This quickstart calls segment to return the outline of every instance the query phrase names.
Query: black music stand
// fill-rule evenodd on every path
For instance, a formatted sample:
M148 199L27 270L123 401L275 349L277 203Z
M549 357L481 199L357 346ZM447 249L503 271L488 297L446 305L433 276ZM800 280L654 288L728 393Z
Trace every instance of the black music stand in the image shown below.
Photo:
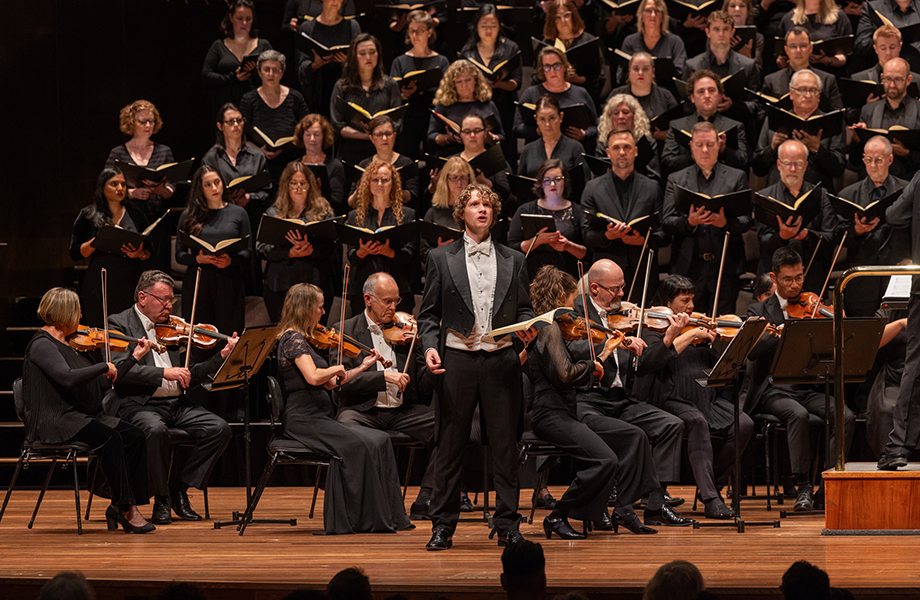
M245 329L233 350L216 373L212 382L203 386L210 391L221 391L238 388L242 388L244 407L244 452L247 507L251 500L251 420L249 396L250 377L259 371L273 349L277 339L278 325L265 326ZM214 528L219 529L224 526L240 524L243 513L239 511L233 511L231 521L214 521ZM296 526L296 518L252 521L263 523L289 523Z
M718 387L731 386L734 411L734 428L736 435L740 428L740 389L739 380L746 367L747 357L761 336L768 323L762 319L749 319L743 323L737 334L730 342L713 368L706 373L707 377L695 380L703 387ZM692 528L697 529L704 527L732 527L737 529L738 533L744 533L746 526L763 526L780 527L779 521L747 523L741 519L740 484L741 462L742 450L736 439L735 449L732 492L735 517L734 522L719 522L695 523Z
M776 350L771 370L772 383L787 385L798 384L825 385L825 469L833 465L830 424L834 416L830 410L831 387L834 383L834 324L832 319L795 319L786 322ZM850 318L843 321L843 375L845 384L863 382L874 363L886 320L879 318ZM823 509L791 513L799 515L822 514ZM781 519L790 515L787 511L780 511ZM845 397L837 400L845 402ZM844 436L846 432L837 432Z

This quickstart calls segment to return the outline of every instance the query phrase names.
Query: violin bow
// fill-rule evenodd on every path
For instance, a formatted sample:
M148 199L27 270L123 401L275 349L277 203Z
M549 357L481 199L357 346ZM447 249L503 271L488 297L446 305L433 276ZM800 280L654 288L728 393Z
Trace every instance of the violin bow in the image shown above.
M644 321L643 316L644 307L647 300L648 287L654 254L655 253L654 249L649 249L648 261L646 267L646 275L642 294L641 303L639 307L639 316L636 334L635 338L641 338L642 330ZM633 370L637 367L639 356L636 354L633 355Z
M107 272L106 268L102 268L100 273L102 289L103 319L103 328L105 351L105 359L107 363L111 363L111 354L110 339L108 327L107 289Z
M418 329L417 324L415 331L406 359L403 370L403 374L407 374L414 347L418 338ZM397 399L401 399L402 395L402 391L397 392Z
M718 312L718 304L721 287L721 280L723 275L724 267L730 235L730 232L726 230L724 239L716 287L713 303L713 307L712 311L713 319L716 319Z
M816 244L809 261L803 273L803 277L806 277L815 259L817 252L820 247L821 243L824 239L818 235Z
M847 237L848 231L844 231L842 238L836 250L831 264L824 283L818 296L818 301L816 302L810 318L814 318L818 311L821 305L821 299L829 283L829 281L835 266Z
M630 303L635 286L635 285L641 271L642 263L645 253L648 248L649 234L647 234L641 250L638 263L636 267L636 271L630 286L629 292L626 297L626 301ZM646 278L646 284L648 279L648 272Z
M195 331L195 320L201 272L201 267L199 266L196 272L196 278L193 296L193 300L189 324L189 336L185 359L185 369L189 369L190 365L190 361L194 335Z
M583 304L585 315L585 325L587 333L587 340L589 345L591 358L593 363L597 363L597 357L591 334L590 317L586 294L586 288L587 282L585 278L584 270L582 261L578 260L578 265L579 279L581 282L581 297Z
M346 310L345 312L345 307L347 299L348 283L350 272L350 266L346 264L344 271L342 302L340 325L342 335L339 336L338 353L339 365L344 365L344 325ZM342 379L344 382L344 375Z

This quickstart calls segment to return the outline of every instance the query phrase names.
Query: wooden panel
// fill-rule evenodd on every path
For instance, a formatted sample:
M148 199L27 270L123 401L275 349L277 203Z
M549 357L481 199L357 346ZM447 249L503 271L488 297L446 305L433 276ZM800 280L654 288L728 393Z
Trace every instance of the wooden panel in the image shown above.
M830 530L920 530L920 472L915 464L907 470L893 471L878 471L874 463L855 463L847 465L847 472L828 471L824 473L827 502L825 527Z

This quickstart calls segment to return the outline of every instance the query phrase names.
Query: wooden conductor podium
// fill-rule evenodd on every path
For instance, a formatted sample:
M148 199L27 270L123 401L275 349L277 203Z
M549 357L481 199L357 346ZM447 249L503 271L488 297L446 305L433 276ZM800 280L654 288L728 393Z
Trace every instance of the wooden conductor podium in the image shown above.
M825 528L822 533L829 535L887 535L920 534L920 463L909 463L907 467L896 471L878 471L875 463L847 463L845 472L829 469L823 473L825 489Z

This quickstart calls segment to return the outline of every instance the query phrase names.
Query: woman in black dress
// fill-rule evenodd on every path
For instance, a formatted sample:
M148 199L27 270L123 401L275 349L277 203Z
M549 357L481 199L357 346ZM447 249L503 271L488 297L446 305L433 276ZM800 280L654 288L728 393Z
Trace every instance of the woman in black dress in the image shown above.
M75 261L91 258L84 274L81 296L87 324L94 327L104 327L103 300L100 273L104 267L112 280L118 282L136 281L147 266L152 255L149 243L137 246L124 245L118 253L99 251L94 248L93 243L100 229L105 226L117 226L128 231L142 232L148 227L148 221L140 209L125 204L126 186L124 175L116 169L104 169L98 178L93 203L83 208L78 215L73 226L70 249L71 258ZM115 314L129 308L133 303L133 288L129 285L116 285L109 288L108 301L109 314Z
M241 100L240 109L247 125L252 128L257 128L272 140L292 136L299 121L309 113L303 97L299 92L281 84L281 80L286 67L286 59L284 55L274 50L269 50L259 55L257 67L262 83L259 87L246 93ZM274 149L254 133L253 138L246 143L263 152L273 180L277 181L286 164L295 159L296 155L293 149Z
M461 127L460 136L463 147L457 156L469 162L485 152L487 148L486 144L491 135L482 116L475 113L470 113L462 118L458 123ZM476 176L475 182L485 185L497 193L501 198L504 204L510 194L510 187L506 173L508 168L506 163L504 168L487 177L478 169L474 169Z
M323 4L322 0L287 0L285 5L282 23L282 32L288 33L292 32L297 33L300 29L300 24L306 20L314 19L320 16L323 10ZM354 0L346 0L338 12L343 16L354 16L356 12Z
M341 159L352 164L357 164L374 153L374 147L370 141L366 122L361 123L349 119L347 114L341 110L341 102L353 103L363 108L372 115L385 110L399 107L402 103L399 85L384 73L382 62L382 49L377 38L369 34L360 34L351 42L341 78L336 82L331 99L331 122L339 137L337 156ZM397 132L401 126L401 120L393 120Z
M468 114L474 113L486 118L491 114L498 119L499 109L492 100L492 90L481 71L466 59L460 59L452 63L442 79L434 100L434 111L458 125L461 119ZM428 127L427 152L440 157L448 157L459 153L463 148L459 133L449 129L445 123L435 115L431 115ZM499 131L490 131L489 137L493 142L504 140L504 131L499 127Z
M258 83L258 74L255 70L256 63L250 60L243 64L244 58L251 55L258 55L273 48L268 40L259 38L258 31L255 27L255 8L252 0L233 0L228 7L228 11L221 23L220 30L224 37L213 42L206 56L202 70L202 79L205 87L211 88L213 93L212 114L216 114L220 107L227 103L239 104L244 94L253 89Z
M119 123L121 132L132 137L127 142L113 148L106 159L105 168L110 169L116 168L116 161L155 169L163 165L175 162L170 147L152 141L151 137L161 129L163 122L158 110L151 102L138 99L120 110ZM152 222L162 216L166 209L167 200L174 196L175 186L164 181L157 185L146 181L144 186L128 188L129 203L141 208L148 221ZM171 268L169 253L170 245L170 237L167 228L153 230L150 249L155 253L148 268L169 272Z
M361 161L358 166L365 170L374 160L392 164L397 170L415 163L411 158L395 151L394 147L397 143L396 129L392 120L384 115L375 118L370 121L367 128L370 139L376 151L373 155ZM418 199L418 175L415 174L408 178L401 176L403 185L402 196L404 204L415 205ZM356 200L357 181L354 181L354 192L349 196L349 206L354 207Z
M290 232L288 239L289 245L273 245L259 242L255 245L260 259L266 260L264 299L271 321L279 322L285 295L290 287L299 282L311 282L321 289L326 300L325 311L331 309L334 292L335 249L337 244L330 242L320 242ZM266 211L265 215L286 219L299 219L307 223L324 220L334 216L328 201L321 194L320 188L311 170L301 162L292 162L283 170L274 204Z
M318 176L319 184L336 215L346 214L348 207L346 200L347 184L344 167L341 161L325 151L333 147L334 141L334 131L328 120L320 114L313 113L306 116L296 125L293 144L305 151L299 162L306 165L323 165L325 169L325 177Z
M679 417L684 423L687 436L687 452L707 518L732 519L735 513L724 504L720 492L734 466L735 443L740 443L742 451L749 441L753 428L753 421L745 412L741 413L737 435L734 426L734 409L730 399L720 389L701 387L697 382L715 363L719 355L710 344L717 336L714 331L697 326L681 333L688 326L694 306L695 285L689 278L671 274L661 284L652 306L665 306L675 314L669 318L671 325L663 334L649 331L643 331L643 338L659 337L672 353L671 361L652 373L638 377L635 394L656 406ZM712 436L713 432L720 434L718 443Z
M48 444L81 442L90 446L98 457L101 469L111 489L112 504L106 509L107 529L113 532L120 524L127 533L147 533L155 529L140 513L136 505L148 505L146 443L144 432L127 422L103 413L102 398L117 376L122 376L134 366L152 346L145 338L139 339L131 355L116 365L104 362L93 364L86 354L77 353L66 341L77 329L80 318L80 301L74 291L63 288L53 288L43 295L37 313L46 324L33 336L26 349L23 364L23 400L27 409L25 419L26 441Z
M569 173L562 161L551 159L544 162L536 174L535 192L538 198L518 207L508 231L508 246L527 254L528 270L532 280L543 265L550 264L573 276L577 276L577 262L585 257L584 233L587 227L584 212L581 206L568 200L571 190ZM520 219L523 214L552 216L557 230L551 233L544 232L525 240Z
M598 127L598 140L596 152L598 156L605 156L608 136L614 131L623 130L631 131L636 142L638 153L634 165L635 170L652 179L657 180L661 178L660 172L659 151L663 144L659 146L656 139L651 135L649 119L637 100L631 94L625 93L610 97L605 106Z
M621 50L630 55L640 52L645 52L656 58L671 58L676 73L682 73L688 56L683 40L677 35L670 32L670 21L665 0L644 0L638 4L636 16L637 22L637 32L625 37ZM627 80L625 69L619 65L616 81L623 82Z
M405 77L408 73L433 70L446 71L450 64L447 58L431 49L430 45L436 41L435 24L433 18L427 11L418 10L409 12L406 39L412 46L407 52L395 58L390 68L390 77L395 79ZM421 147L425 140L430 115L428 111L432 104L437 86L427 89L418 89L417 82L411 81L407 84L400 83L401 99L409 105L397 146L400 153L407 155L414 160L419 160Z
M298 49L296 53L299 82L304 95L308 99L312 109L328 117L330 102L334 100L333 87L341 76L347 53L340 51L324 58L311 51L307 53ZM344 0L322 0L322 13L314 19L304 20L300 27L300 32L307 35L329 48L348 45L362 32L356 18L345 19L340 13Z
M395 458L388 435L384 432L366 427L353 427L337 422L334 417L334 408L326 390L341 384L369 368L379 356L375 351L370 353L359 367L347 371L340 365L329 367L327 361L318 355L307 341L324 313L322 291L314 285L301 283L292 287L286 295L280 326L281 333L277 350L279 373L285 396L284 417L284 436L297 441L314 450L331 454L343 459L331 461L326 479L323 514L325 534L376 533L390 533L414 528L406 514L402 499Z
M595 36L588 32L576 6L572 0L561 0L550 3L543 32L544 36L543 43L553 45L559 41L567 49L596 40ZM600 103L600 95L606 80L604 67L605 61L602 50L598 43L597 49L587 57L576 63L572 63L573 72L567 75L567 80L585 88L596 104Z
M492 90L492 101L497 107L503 131L510 132L514 123L516 92L521 86L523 78L520 50L516 42L505 37L499 17L499 12L493 4L482 4L473 19L475 26L471 38L461 51L461 56L475 65L481 65L493 71L502 63L506 63L494 75L483 72ZM515 165L517 158L516 139L507 134L501 143L508 164Z
M396 310L411 313L415 305L409 277L412 267L417 263L417 242L410 242L398 248L391 248L388 240L384 245L376 242L362 242L358 245L348 245L347 259L351 267L351 279L349 283L349 298L353 312L357 313L363 305L362 286L369 275L381 271L389 273L397 282L401 298ZM402 205L401 179L397 170L391 165L377 160L368 166L359 182L355 209L348 213L347 224L375 231L382 227L399 225L412 222L416 218L414 209Z
M741 38L736 35L732 37L732 49L746 57L753 59L760 73L763 74L763 63L765 40L764 34L760 31L756 31L754 39L750 39L745 43L741 45ZM722 9L730 14L734 21L735 27L750 26L755 26L754 20L755 12L751 0L725 0Z
M650 54L643 52L634 53L629 61L628 80L623 86L613 89L608 99L621 94L627 94L632 96L636 99L648 118L652 119L676 106L677 102L671 92L656 83L655 75L654 62ZM666 138L668 129L666 126L663 131L659 129L652 130L652 136L658 141L663 142Z
M458 226L454 218L454 209L459 196L468 185L475 180L475 175L468 162L459 157L450 157L441 169L433 169L431 177L431 182L426 192L431 196L431 206L425 214L423 220L432 223L456 230ZM433 247L423 237L420 242L420 255L422 262L422 272L426 272L427 258ZM454 242L451 238L443 239L439 237L436 248Z

